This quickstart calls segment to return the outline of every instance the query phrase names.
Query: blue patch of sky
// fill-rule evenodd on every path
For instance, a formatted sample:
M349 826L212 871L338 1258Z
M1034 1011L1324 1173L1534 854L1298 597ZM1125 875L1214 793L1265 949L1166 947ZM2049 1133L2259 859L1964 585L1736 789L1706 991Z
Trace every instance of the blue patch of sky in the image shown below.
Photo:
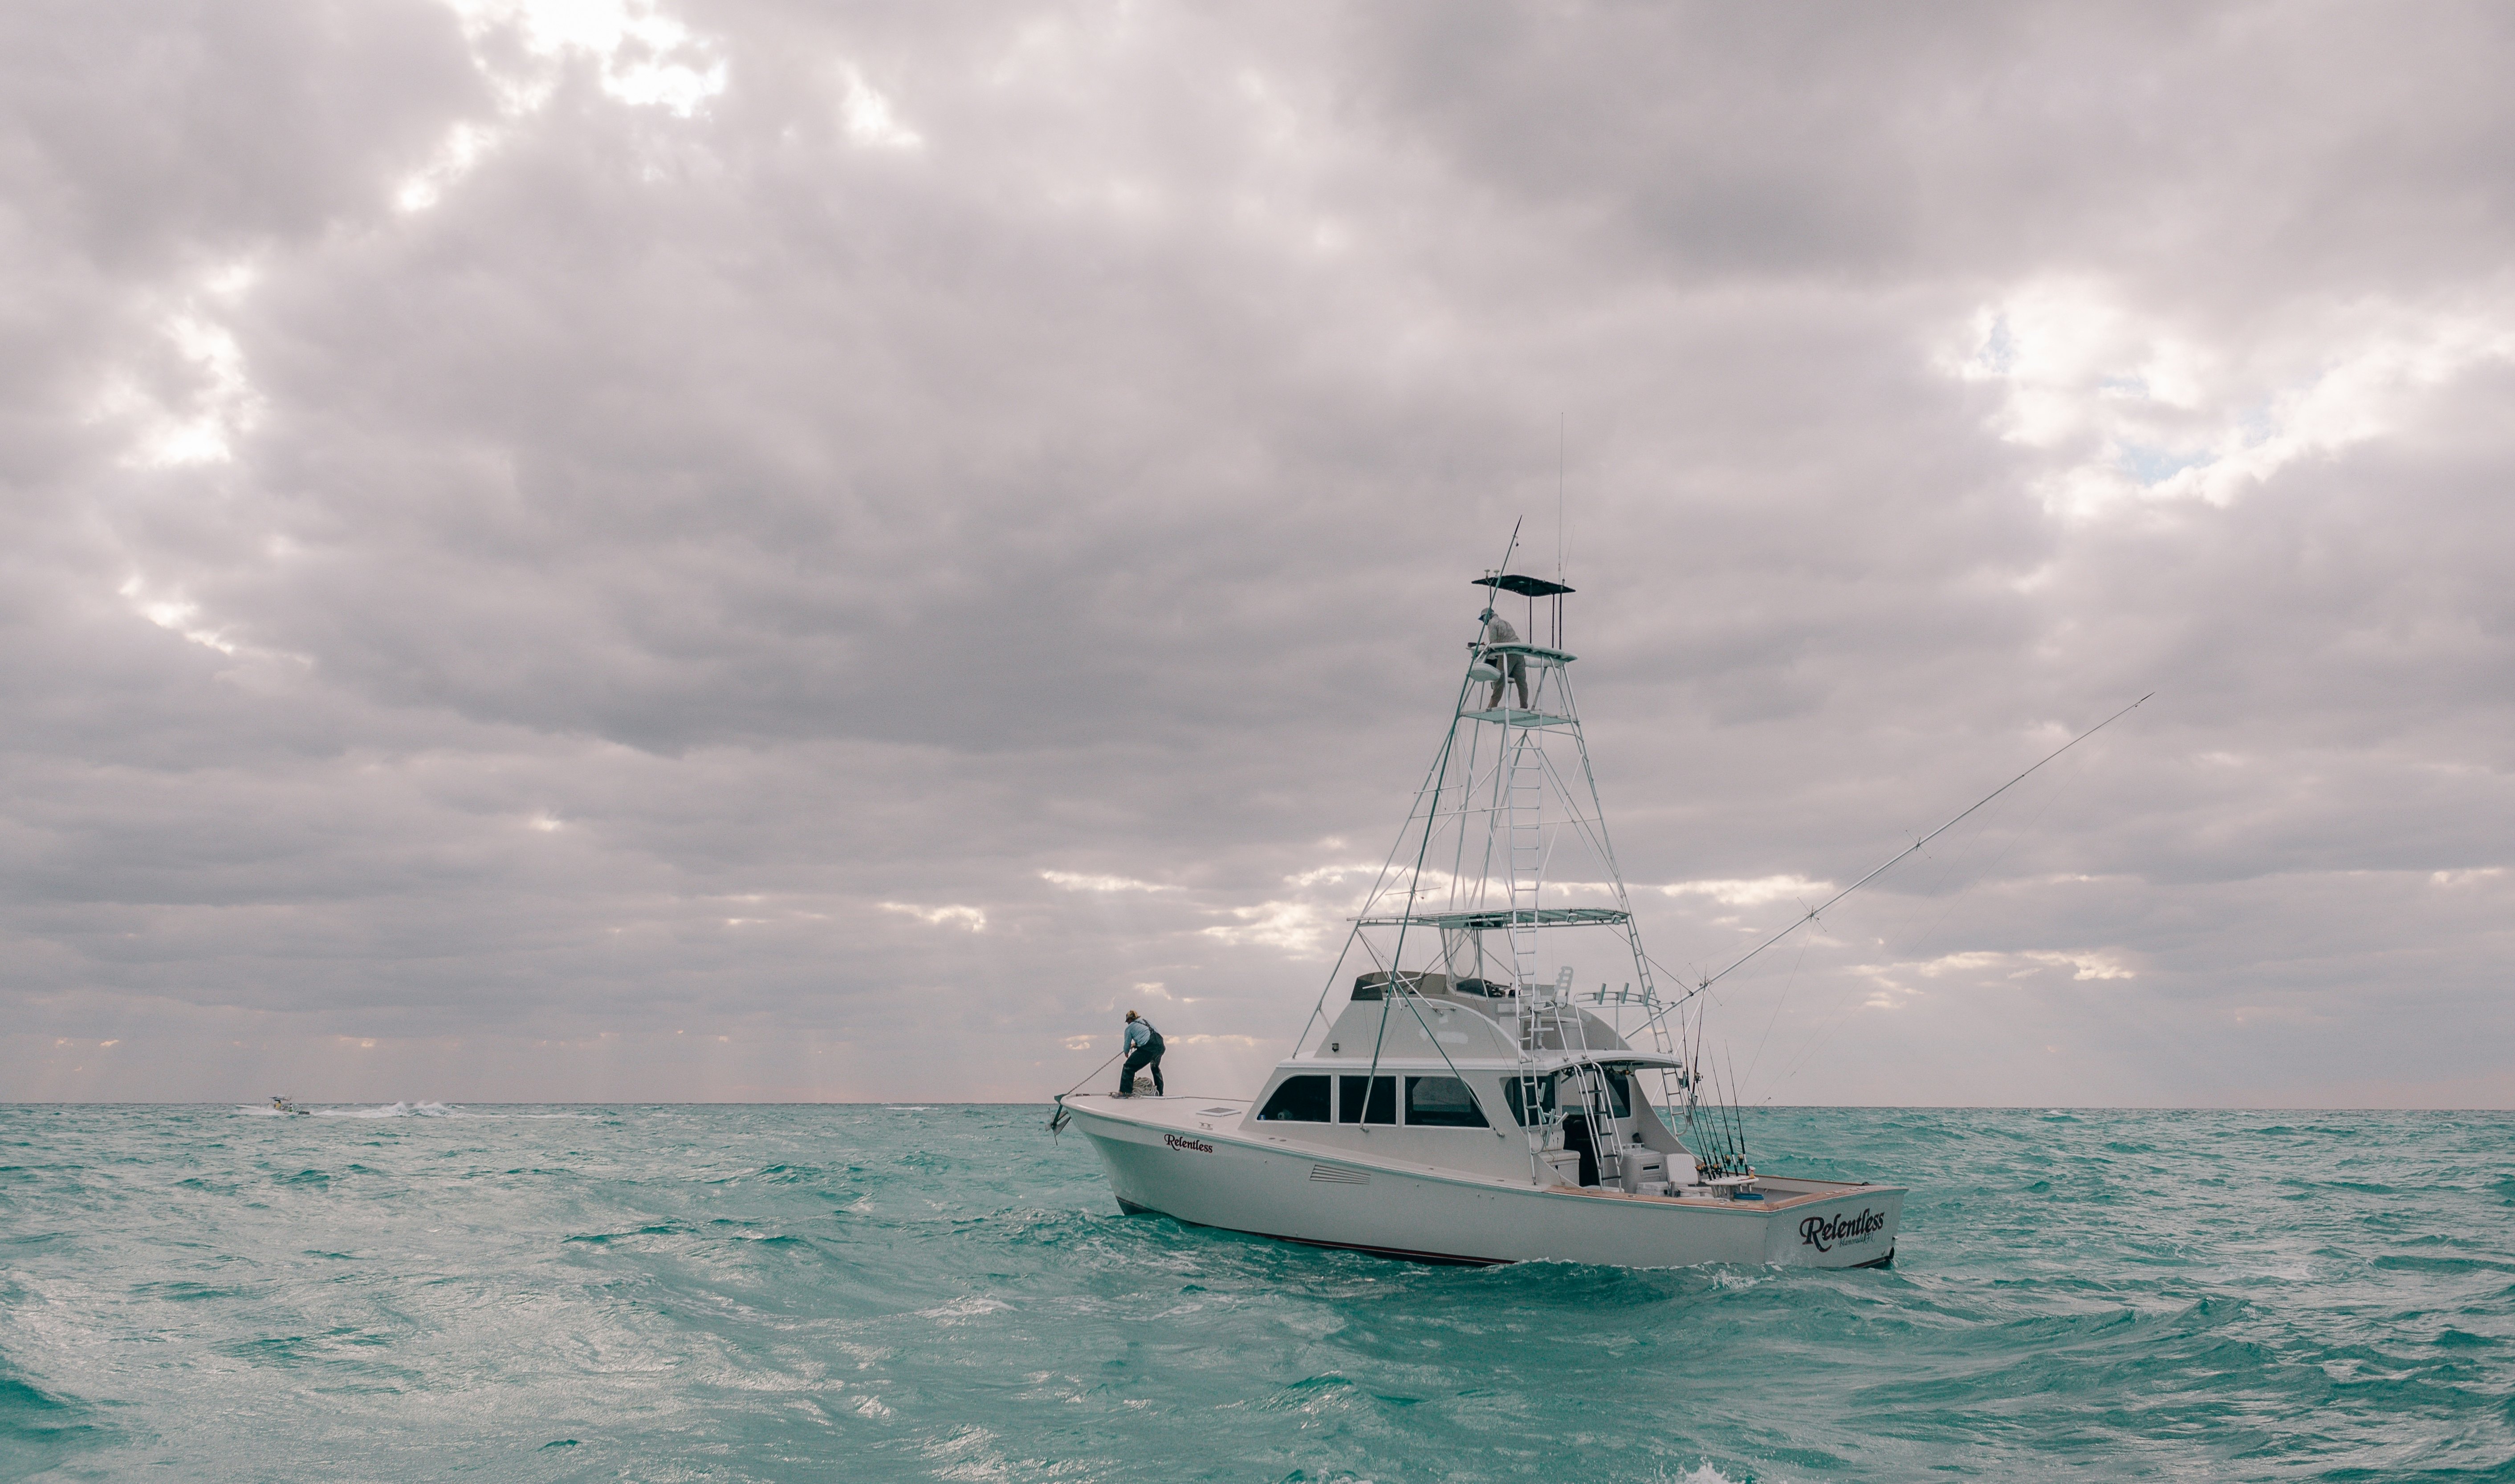
M2208 462L2207 455L2138 444L2120 445L2117 455L2118 466L2144 486L2154 486L2164 482L2184 470Z
M2014 366L2017 359L2017 345L2004 314L1997 317L1976 359L1994 374L2006 375Z
M2237 427L2244 443L2247 446L2259 445L2272 435L2275 428L2271 404L2264 402L2247 410L2237 420Z

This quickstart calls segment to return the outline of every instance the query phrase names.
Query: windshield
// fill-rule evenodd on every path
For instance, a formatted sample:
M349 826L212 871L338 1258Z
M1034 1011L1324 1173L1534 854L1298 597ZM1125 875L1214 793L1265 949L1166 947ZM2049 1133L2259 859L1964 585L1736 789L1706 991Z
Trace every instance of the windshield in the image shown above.
M1559 1073L1558 1100L1569 1110L1584 1110L1603 1092L1605 1102L1611 1104L1606 1115L1621 1121L1631 1116L1631 1094L1629 1078L1620 1070L1595 1067L1577 1067Z
M1599 1067L1575 1067L1542 1078L1526 1079L1507 1074L1504 1079L1505 1100L1515 1121L1523 1127L1546 1120L1559 1106L1568 1112L1586 1111L1592 1097L1602 1094L1608 1116L1619 1121L1631 1117L1633 1092L1629 1076L1622 1069ZM1534 1081L1537 1104L1534 1118L1527 1105L1527 1083Z

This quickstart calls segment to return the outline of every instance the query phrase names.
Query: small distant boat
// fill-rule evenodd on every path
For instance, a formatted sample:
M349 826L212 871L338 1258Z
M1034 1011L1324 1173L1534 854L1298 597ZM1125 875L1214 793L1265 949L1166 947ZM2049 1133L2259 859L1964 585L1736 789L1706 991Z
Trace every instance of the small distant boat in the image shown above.
M307 1116L310 1115L311 1110L299 1105L288 1097L280 1094L273 1094L270 1099L270 1110L285 1115Z
M1597 798L1561 639L1563 584L1505 570L1475 580L1487 593L1444 740L1404 831L1294 1052L1250 1099L1063 1095L1051 1128L1079 1127L1102 1157L1121 1209L1307 1244L1459 1264L1554 1258L1637 1267L1731 1262L1839 1268L1881 1266L1893 1258L1905 1190L1894 1185L1772 1174L1748 1163L1744 1120L1704 1098L1711 1069L1701 1051L1700 1020L1677 1017L1692 993L1664 1000L1642 948ZM1617 963L1623 990L1575 991L1577 939ZM1528 639L1494 617L1505 595L1527 601Z

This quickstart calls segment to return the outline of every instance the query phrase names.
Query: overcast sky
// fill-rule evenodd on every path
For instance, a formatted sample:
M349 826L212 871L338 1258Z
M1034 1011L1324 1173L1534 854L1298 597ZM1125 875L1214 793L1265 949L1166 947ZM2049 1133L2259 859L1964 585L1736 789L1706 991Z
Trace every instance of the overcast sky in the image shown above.
M468 0L23 0L0 9L0 1098L1041 1099L1091 1071L1131 1005L1164 1028L1174 1087L1243 1095L1291 1043L1440 736L1484 570L1522 515L1541 570L1562 550L1591 751L1651 951L1679 973L1710 971L2098 719L2155 698L1716 991L1710 1021L1755 1102L2515 1105L2515 15L2502 6L965 5Z

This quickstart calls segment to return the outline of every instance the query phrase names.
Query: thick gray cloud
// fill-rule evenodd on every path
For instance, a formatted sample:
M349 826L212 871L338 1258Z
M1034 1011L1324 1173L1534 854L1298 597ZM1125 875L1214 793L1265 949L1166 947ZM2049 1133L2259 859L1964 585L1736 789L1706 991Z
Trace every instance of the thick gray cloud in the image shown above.
M1590 746L1656 955L1707 972L2087 724L2151 689L2156 699L1717 990L1710 1019L1756 1099L2508 1104L2511 785L2515 247L2503 12L2251 5L1784 16L1718 7L569 7L468 3L18 7L0 21L0 1096L1033 1097L1091 1069L1123 1004L1158 1013L1189 1086L1238 1092L1290 1041L1437 738L1482 570L1521 515L1550 566L1559 482Z

